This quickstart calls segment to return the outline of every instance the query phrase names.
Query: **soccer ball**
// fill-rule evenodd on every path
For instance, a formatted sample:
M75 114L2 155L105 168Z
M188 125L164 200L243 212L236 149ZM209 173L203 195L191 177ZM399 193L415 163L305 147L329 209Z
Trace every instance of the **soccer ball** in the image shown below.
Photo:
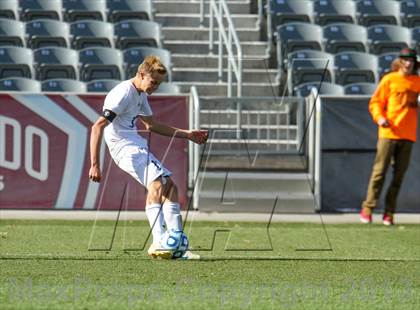
M172 231L167 231L162 237L160 241L160 245L163 251L164 250L168 250L172 252L172 258L174 259L182 257L188 249L189 243L187 236L181 231L177 230L170 230Z

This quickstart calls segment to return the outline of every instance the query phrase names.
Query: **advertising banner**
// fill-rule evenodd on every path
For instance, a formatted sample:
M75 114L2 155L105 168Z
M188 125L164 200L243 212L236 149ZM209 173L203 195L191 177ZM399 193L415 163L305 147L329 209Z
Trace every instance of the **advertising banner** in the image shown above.
M0 209L87 209L118 210L123 203L123 209L136 210L144 210L146 190L130 176L118 168L112 160L104 141L101 147L101 157L102 179L101 183L91 182L88 177L90 162L89 140L91 127L101 113L105 95L52 95L16 93L12 94L0 94ZM138 120L139 133L149 140L151 152L173 173L172 178L178 187L181 205L186 206L188 154L187 141L183 139L173 139L148 132ZM148 96L155 120L179 128L188 128L187 96Z

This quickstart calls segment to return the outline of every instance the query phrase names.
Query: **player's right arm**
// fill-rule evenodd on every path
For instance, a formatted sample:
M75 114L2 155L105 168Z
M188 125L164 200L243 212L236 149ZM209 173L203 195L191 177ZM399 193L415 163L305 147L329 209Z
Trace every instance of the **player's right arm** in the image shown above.
M91 128L90 145L90 150L91 166L89 172L89 177L92 181L96 182L100 182L101 178L100 161L100 147L104 128L105 128L108 123L108 120L102 116L100 116L97 121L93 124Z
M377 88L371 98L369 105L369 110L375 123L382 127L388 127L390 124L387 118L386 113L386 106L388 102L390 90L389 85L389 76L385 76L380 82Z

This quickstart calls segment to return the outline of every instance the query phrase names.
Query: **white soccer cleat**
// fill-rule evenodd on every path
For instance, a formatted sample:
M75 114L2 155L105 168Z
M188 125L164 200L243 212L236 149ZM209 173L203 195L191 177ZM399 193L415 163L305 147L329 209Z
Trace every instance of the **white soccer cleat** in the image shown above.
M183 256L182 256L178 259L185 260L199 260L201 259L200 255L192 253L191 251L186 251Z

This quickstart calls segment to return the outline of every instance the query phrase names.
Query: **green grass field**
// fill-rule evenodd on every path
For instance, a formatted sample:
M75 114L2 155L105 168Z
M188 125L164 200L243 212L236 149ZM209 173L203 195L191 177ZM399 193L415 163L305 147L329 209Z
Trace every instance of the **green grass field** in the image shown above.
M398 225L390 228L379 225L344 224L323 226L316 224L272 224L268 230L265 224L253 223L190 223L185 229L189 236L191 245L203 258L199 261L151 260L146 256L148 228L146 222L123 221L119 223L114 236L114 221L4 221L0 221L0 309L220 309L420 309L420 225Z

